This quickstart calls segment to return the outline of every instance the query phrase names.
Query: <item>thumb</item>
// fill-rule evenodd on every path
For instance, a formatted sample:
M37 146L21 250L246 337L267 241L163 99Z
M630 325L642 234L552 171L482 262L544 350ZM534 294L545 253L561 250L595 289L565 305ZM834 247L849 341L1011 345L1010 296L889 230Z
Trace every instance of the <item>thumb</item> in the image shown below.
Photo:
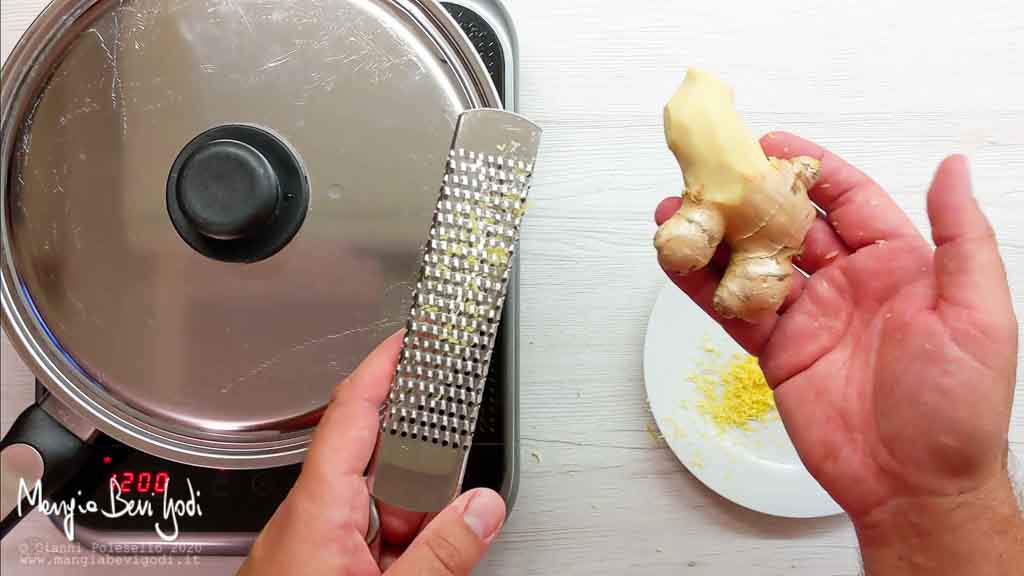
M1002 320L1013 316L1011 298L1006 274L993 229L972 194L969 167L965 156L955 155L944 160L938 168L928 195L928 214L936 247L935 258L935 270L939 302L939 306L969 312L976 319Z
M480 561L499 531L504 520L506 507L502 498L492 490L478 489L462 495L435 517L413 542L407 550L387 571L387 576L468 576L476 564Z

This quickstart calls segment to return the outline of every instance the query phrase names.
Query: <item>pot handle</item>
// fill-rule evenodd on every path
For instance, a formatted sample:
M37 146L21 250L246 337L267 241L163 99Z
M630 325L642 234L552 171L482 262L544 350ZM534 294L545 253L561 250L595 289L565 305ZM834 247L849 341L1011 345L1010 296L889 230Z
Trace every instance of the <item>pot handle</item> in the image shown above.
M44 499L48 499L62 488L89 459L90 445L71 432L37 403L22 412L0 442L0 471L3 475L0 529L0 540L5 536Z

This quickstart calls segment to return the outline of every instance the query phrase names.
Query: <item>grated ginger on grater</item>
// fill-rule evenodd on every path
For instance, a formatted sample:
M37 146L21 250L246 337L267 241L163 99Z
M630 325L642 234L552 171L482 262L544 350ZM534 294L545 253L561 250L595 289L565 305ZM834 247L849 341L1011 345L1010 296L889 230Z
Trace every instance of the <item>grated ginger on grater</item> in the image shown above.
M697 388L699 398L696 404L696 410L714 424L721 431L732 429L749 430L752 422L765 421L777 414L772 391L769 387L755 357L748 354L735 353L727 362L720 362L720 352L707 340L704 346L706 358L698 372L690 376L690 380Z

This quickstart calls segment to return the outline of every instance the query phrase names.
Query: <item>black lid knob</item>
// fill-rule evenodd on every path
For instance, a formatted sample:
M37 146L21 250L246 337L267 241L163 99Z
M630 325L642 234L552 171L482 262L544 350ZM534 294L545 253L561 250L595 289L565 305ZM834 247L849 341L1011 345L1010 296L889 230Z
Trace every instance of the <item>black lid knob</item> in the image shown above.
M215 140L197 147L184 162L178 181L178 200L185 215L198 232L208 237L223 240L238 239L258 232L262 226L270 221L277 207L280 194L279 181L269 161L253 146L234 140Z
M249 125L224 125L206 130L186 145L172 165L167 182L167 208L172 222L181 237L195 250L211 258L228 262L254 262L270 257L288 244L301 227L308 209L309 195L307 178L297 157L279 137L263 129Z

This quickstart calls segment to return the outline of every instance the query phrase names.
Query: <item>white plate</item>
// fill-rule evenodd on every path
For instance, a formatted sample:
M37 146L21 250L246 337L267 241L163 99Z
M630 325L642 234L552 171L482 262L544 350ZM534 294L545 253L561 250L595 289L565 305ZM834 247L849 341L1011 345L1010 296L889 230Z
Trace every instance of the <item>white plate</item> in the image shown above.
M651 410L661 433L676 456L700 481L725 498L741 506L770 515L795 518L813 518L841 514L842 510L803 466L776 413L769 421L754 423L749 431L733 430L723 432L695 410L700 395L688 377L697 371L699 362L708 358L705 347L708 340L724 360L742 350L722 329L673 284L669 283L660 294L650 318L644 344L644 377Z

